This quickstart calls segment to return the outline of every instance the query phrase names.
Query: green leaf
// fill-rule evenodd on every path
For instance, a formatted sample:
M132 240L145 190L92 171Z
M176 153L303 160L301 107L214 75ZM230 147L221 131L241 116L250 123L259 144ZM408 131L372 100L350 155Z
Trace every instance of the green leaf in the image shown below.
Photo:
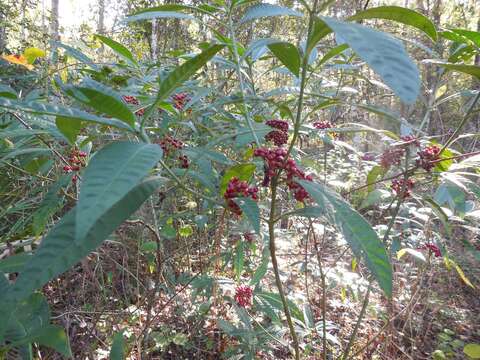
M113 342L111 347L109 359L112 360L124 360L126 355L126 345L122 330L120 331L115 334L113 338Z
M450 29L450 31L460 36L461 37L466 39L472 42L476 47L480 47L480 32L476 31L466 30L468 29L461 29L458 28L454 29Z
M28 333L26 337L12 342L9 346L15 346L32 343L37 343L41 345L49 347L55 350L61 354L67 357L71 357L72 355L70 347L69 340L65 333L63 328L57 325L48 325Z
M381 6L361 11L348 18L349 21L355 20L374 19L381 19L390 20L414 27L425 33L428 36L435 42L438 38L435 26L432 21L420 13L410 9L397 6Z
M246 198L238 198L234 199L235 203L240 207L252 226L255 232L258 234L260 233L260 211L257 202L250 198L244 197Z
M452 210L458 212L460 216L464 216L466 209L466 198L465 193L462 188L450 181L446 181L440 185L434 195L434 199L439 206L447 203Z
M326 23L317 17L314 17L313 22L313 27L311 32L307 40L306 53L308 55L309 55L319 41L331 33L333 31L325 24Z
M244 163L246 164L241 164L233 166L227 169L220 182L220 194L222 197L226 190L228 184L231 179L235 177L242 181L249 181L253 175L256 168L256 165L253 163Z
M336 224L349 244L357 259L363 257L369 270L371 271L383 291L390 297L392 294L392 270L384 244L379 239L377 234L368 222L346 202L337 195L326 188L323 185L307 181L299 180L299 184L303 186L313 199L320 207L324 207L329 220Z
M4 314L3 310L13 307L21 300L27 297L35 290L40 288L49 281L70 268L96 248L127 218L140 207L140 206L165 179L154 178L146 180L134 188L104 214L91 228L84 240L80 243L75 242L76 215L77 207L68 212L54 227L42 241L40 245L17 279L15 283L6 294L0 293L0 311Z
M71 85L63 87L63 90L70 96L74 98L78 101L100 112L123 121L132 127L135 125L135 116L124 101L122 101L121 96L113 90L102 84L89 79L78 86Z
M122 141L109 144L96 153L85 170L76 212L76 223L75 239L79 244L97 220L119 201L143 179L162 156L162 149L156 144L135 143Z
M243 240L240 240L237 242L235 259L234 263L234 267L237 281L239 281L244 268L244 264L245 252L244 245L245 245Z
M357 54L363 60L369 64L370 66L383 80L404 102L409 104L414 103L419 93L420 87L420 77L417 67L410 58L401 42L389 35L358 24L348 23L325 17L322 17L323 21L334 31L336 35L346 42Z
M197 7L193 6L184 5L176 4L166 4L162 5L144 9L136 12L130 15L131 16L148 13L157 12L171 12L192 11L197 12L208 15L213 15L216 8L210 6L206 4L201 5Z
M472 344L468 344L464 347L463 352L472 359L480 359L480 344L470 343Z
M473 76L479 79L480 79L480 66L474 65L455 64L444 62L433 60L426 60L423 62L436 65L447 69L448 70L459 72Z
M0 97L3 97L13 99L17 99L17 94L11 87L6 85L0 84Z
M79 121L84 121L96 123L103 125L116 127L122 129L133 131L131 127L124 122L119 120L104 118L82 111L57 105L53 105L35 102L24 102L4 99L0 97L0 107L15 110L19 110L24 112L45 115L59 116L65 118L73 119Z
M82 52L76 49L65 44L59 42L55 42L54 45L61 48L65 49L66 53L72 57L85 64L89 66L93 69L97 71L99 70L99 67L86 55Z
M127 17L122 21L127 23L139 21L148 20L159 18L168 18L185 19L196 20L193 16L186 14L174 11L157 11L149 9L149 10L143 11ZM154 9L156 8L151 8Z
M277 5L270 4L266 3L262 3L253 6L247 9L244 15L240 21L240 24L256 19L264 17L289 16L303 17L303 14L299 12L289 8Z
M9 273L20 272L25 264L25 263L29 261L32 256L31 254L27 253L19 253L21 254L16 254L0 260L0 272Z
M99 39L101 42L108 46L116 53L123 58L127 60L130 64L136 66L134 67L139 67L137 62L130 51L123 45L107 37L103 36L99 34L95 34L95 38Z
M223 45L212 45L198 55L192 58L184 63L168 74L168 76L162 82L159 87L156 99L152 107L153 108L157 106L160 102L168 97L174 90L198 71L202 67L218 52L225 46Z
M280 295L278 294L267 292L262 292L257 294L257 297L267 302L271 306L279 311L283 312L283 306ZM293 317L299 320L303 323L304 319L303 313L293 301L287 299L287 304L291 313Z
M62 116L57 116L55 122L58 129L66 138L70 144L74 145L78 135L83 126L82 122L75 119L60 117Z
M295 76L299 77L301 59L300 54L296 46L290 43L286 42L279 42L273 43L267 45L271 52L279 59L281 63L291 71Z
M329 60L345 51L345 50L349 48L350 47L346 44L341 44L343 45L339 45L329 50L322 58L319 63L319 66L325 64ZM333 100L328 100L325 102L330 102Z
M367 182L368 186L367 188L369 192L373 191L375 188L375 184L374 184L377 179L385 174L386 170L386 169L381 166L376 166L372 167L372 168L367 175Z
M262 259L260 264L256 270L250 281L250 285L254 286L258 284L260 282L267 272L270 259L270 255L269 248L265 247L262 255Z

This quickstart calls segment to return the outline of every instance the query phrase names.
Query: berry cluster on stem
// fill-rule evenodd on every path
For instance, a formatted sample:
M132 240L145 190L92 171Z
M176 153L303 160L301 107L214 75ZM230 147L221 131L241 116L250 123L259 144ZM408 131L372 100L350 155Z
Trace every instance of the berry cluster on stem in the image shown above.
M173 95L172 100L173 98L174 107L178 110L182 110L185 105L190 99L187 93L183 92Z
M75 173L72 178L72 183L76 183L78 179L78 177L77 173L84 167L85 167L85 159L87 155L86 153L75 148L71 151L69 155L68 160L69 165L67 165L63 166L63 171L66 173L70 173L75 172Z
M276 148L272 149L264 148L257 148L254 152L254 156L263 158L264 162L265 174L264 180L262 184L264 186L269 186L272 178L278 174L280 170L282 170L282 174L288 187L293 193L295 200L303 202L308 196L308 194L304 188L294 180L300 179L301 180L313 181L312 175L306 175L297 165L293 159L289 157L287 159L287 150L282 148Z
M434 162L440 158L440 152L441 150L439 146L435 145L431 145L417 152L418 156L418 158L416 161L416 165L423 168L424 169L429 172L435 166Z
M258 199L258 187L250 187L246 181L240 181L237 177L233 177L229 182L225 191L224 196L228 207L234 214L238 215L242 215L242 210L238 205L233 199L241 197L250 197L254 200Z
M289 125L287 121L275 119L266 121L267 125L275 129L266 134L265 139L268 142L273 142L277 146L281 146L288 143L288 133Z
M392 182L391 187L394 191L400 198L405 199L411 196L411 192L416 182L412 179L408 179L405 183L405 179L393 179ZM403 189L403 194L402 192Z
M122 97L126 103L137 106L141 104L139 102L138 99L134 96L126 95ZM138 116L143 116L145 112L145 109L139 109L134 113Z
M251 305L252 304L253 292L252 288L246 285L241 285L236 288L234 298L237 303L240 307L246 307Z

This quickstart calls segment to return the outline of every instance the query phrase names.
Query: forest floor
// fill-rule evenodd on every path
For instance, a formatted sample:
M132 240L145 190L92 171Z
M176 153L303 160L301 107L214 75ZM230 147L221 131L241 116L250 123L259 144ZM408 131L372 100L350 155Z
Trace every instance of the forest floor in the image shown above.
M120 229L115 240L108 242L80 264L43 288L52 307L52 317L67 329L75 359L107 359L113 334L121 329L129 340L130 359L140 359L141 344L149 344L150 359L220 359L228 347L237 344L236 340L223 334L218 327L217 318L236 319L231 305L220 296L201 316L199 312L199 298L194 296L195 285L205 275L177 271L177 283L168 291L155 286L147 259L138 249L136 242ZM431 359L434 350L442 350L447 359L463 359L462 347L468 343L480 343L480 300L479 291L466 286L453 270L446 270L442 258L431 257L429 265L422 268L406 255L394 264L395 275L393 300L389 301L374 289L371 293L366 311L350 354L354 359ZM322 312L326 311L327 338L330 353L327 359L338 359L347 345L362 307L368 285L366 278L367 270L360 264L353 263L346 246L330 228L323 237L324 226L315 224L318 256L312 238L307 244L304 237L297 235L306 233L306 224L297 221L295 228L278 230L277 254L279 259L282 283L289 298L303 310L303 304L308 304L315 324L309 328L297 321L300 328L301 344L306 359L322 359ZM287 347L271 341L272 350L256 352L259 359L291 359L292 355ZM273 273L270 268L261 285L275 293ZM472 262L466 275L477 283L480 278L480 269ZM207 258L209 254L199 254L192 243L190 250L192 265L196 256ZM220 288L225 294L233 296L231 283L225 282ZM215 274L220 281L224 277L235 278L230 270ZM327 301L323 307L322 273L325 277ZM55 359L54 353L47 353L45 359ZM147 341L147 328L153 331ZM318 266L318 259L322 262L322 272ZM201 294L200 300L209 300Z

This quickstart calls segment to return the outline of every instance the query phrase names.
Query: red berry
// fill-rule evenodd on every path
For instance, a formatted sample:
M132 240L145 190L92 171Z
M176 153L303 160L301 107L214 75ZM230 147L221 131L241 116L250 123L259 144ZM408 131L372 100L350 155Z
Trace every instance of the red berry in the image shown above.
M381 160L380 162L383 168L388 168L392 165L396 165L400 164L401 161L405 151L403 148L398 147L394 147L384 151L384 152L381 156Z
M250 306L252 304L253 292L252 288L246 285L242 285L238 287L237 287L235 291L235 297L234 295L235 300L239 306L244 307Z
M405 199L411 196L411 191L415 185L415 181L412 179L408 179L404 190L403 195L400 195L404 186L405 182L404 179L394 179L392 182L391 188L395 191L395 193L401 197L403 199Z
M287 143L288 141L288 133L283 131L277 130L273 130L266 135L265 138L266 141L271 141L277 146L281 146Z
M247 181L242 181L235 177L234 177L228 182L224 197L227 203L227 207L234 213L238 215L242 215L242 211L238 204L232 199L240 197L250 197L254 200L258 199L257 192L258 194L258 187L249 187Z
M332 128L333 126L331 122L329 121L318 121L313 123L313 126L318 129L325 129Z
M439 161L441 148L439 146L435 145L430 145L432 146L428 146L422 150L417 153L419 157L416 161L417 166L421 167L427 171L431 171L431 169L435 166L434 163L437 159Z
M287 132L289 128L289 125L287 121L281 120L269 120L265 123L269 126L275 128L284 132Z

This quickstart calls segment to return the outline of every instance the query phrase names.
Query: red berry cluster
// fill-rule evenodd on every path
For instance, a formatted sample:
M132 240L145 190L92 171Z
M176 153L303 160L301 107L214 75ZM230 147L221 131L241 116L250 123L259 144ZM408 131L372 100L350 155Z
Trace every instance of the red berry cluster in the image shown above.
M182 149L184 146L183 142L170 136L166 136L158 142L158 143L162 149L166 157L170 152L176 151L174 150Z
M305 174L302 170L297 167L297 165L293 159L287 157L287 150L280 148L273 149L261 148L257 148L254 152L254 156L263 158L265 163L265 177L263 182L263 186L268 186L272 177L275 176L280 169L285 170L286 182L289 189L293 191L294 196L297 201L304 201L308 196L308 194L302 186L295 182L295 178L305 180L312 181L312 176Z
M285 132L287 132L289 128L289 125L287 121L282 120L278 120L272 119L274 120L270 120L266 121L266 124L269 126L282 131Z
M138 100L135 96L131 96L128 95L124 96L123 97L124 101L129 104L136 105L140 105L139 101ZM136 111L135 114L139 116L143 116L145 112L145 109L140 109Z
M406 185L404 179L394 179L392 182L391 187L395 192L398 195L403 199L405 199L411 196L411 191L415 185L415 181L412 179L408 179L406 183ZM404 194L400 196L401 193L404 186L405 183L405 188L403 193Z
M276 129L270 132L264 137L267 142L271 141L277 146L282 146L288 142L288 132L289 126L288 122L281 120L268 120L266 123L267 125Z
M87 155L86 153L77 149L73 149L69 155L68 161L69 165L65 165L63 168L64 173L78 172L82 169L81 168L85 166L85 159ZM74 174L72 178L72 183L76 183L78 179L78 175Z
M238 215L242 215L242 210L233 199L240 197L250 197L254 200L258 199L258 187L249 187L247 181L242 181L235 177L233 177L229 182L226 190L224 194L224 197L227 203L228 208L234 213Z
M188 157L185 155L180 155L178 158L180 162L180 168L186 169L189 168L190 163Z
M393 147L386 150L382 153L380 162L382 167L386 168L387 169L392 165L396 165L400 164L401 161L405 151L403 148L399 147Z
M241 285L236 288L235 293L235 297L234 295L235 300L239 306L244 307L250 306L252 304L253 292L252 288L246 285Z
M440 157L440 152L441 150L439 146L435 145L430 145L432 146L428 146L422 150L417 153L419 157L416 161L417 166L421 167L427 171L431 171L431 169L435 166L433 162L439 159Z
M182 110L185 105L190 99L187 93L183 92L181 93L175 94L172 98L174 103L174 107L178 110Z
M255 237L254 233L248 232L244 233L243 234L244 240L249 243L253 243L254 239L255 241Z
M265 139L268 143L269 141L273 142L276 146L281 146L287 143L288 141L288 133L283 131L278 130L274 130L265 135Z
M417 146L420 146L420 141L413 135L404 135L406 136L401 136L401 140L405 143L410 144Z
M419 248L423 250L428 250L434 254L436 258L437 257L441 257L441 252L437 245L436 245L432 243L427 243L421 247Z
M329 121L317 121L319 122L314 122L313 125L315 128L323 130L324 129L328 129L333 127L333 124Z

